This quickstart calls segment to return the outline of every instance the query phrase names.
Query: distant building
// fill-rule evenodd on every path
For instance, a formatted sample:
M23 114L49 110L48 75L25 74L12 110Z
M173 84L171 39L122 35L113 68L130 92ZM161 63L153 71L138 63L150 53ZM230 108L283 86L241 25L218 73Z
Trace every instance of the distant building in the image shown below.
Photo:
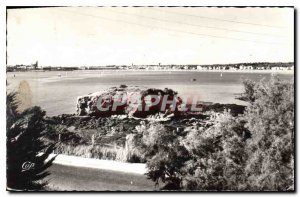
M89 68L85 66L81 66L80 68L79 66L79 70L87 70Z
M34 70L37 70L38 68L38 62L37 60L35 64L32 64Z
M201 66L197 66L197 70L203 70L203 67Z

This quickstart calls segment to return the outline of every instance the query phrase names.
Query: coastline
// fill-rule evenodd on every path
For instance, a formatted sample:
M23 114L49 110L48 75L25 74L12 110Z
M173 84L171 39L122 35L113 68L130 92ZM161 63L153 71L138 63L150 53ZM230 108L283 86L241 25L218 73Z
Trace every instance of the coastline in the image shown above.
M266 74L270 73L279 74L294 74L294 70L259 70L175 70L171 69L165 70L146 70L132 69L130 70L123 70L126 71L142 71L159 72L173 72L171 71L178 72L199 72L203 73L207 72L212 73L210 72L223 73L266 73ZM106 70L104 71L108 71L110 70Z
M293 70L188 70L176 69L178 70L170 69L155 70L137 69L127 69L129 70L121 69L114 70L108 69L100 69L98 70L79 70L65 71L55 70L51 71L47 70L38 70L18 71L14 71L6 72L6 74L11 73L33 72L96 72L94 71L102 72L100 71L108 72L106 71L113 72L131 71L138 72L197 72L206 73L204 72L212 73L216 72L217 73L249 73L274 74L284 74L293 75L295 71Z

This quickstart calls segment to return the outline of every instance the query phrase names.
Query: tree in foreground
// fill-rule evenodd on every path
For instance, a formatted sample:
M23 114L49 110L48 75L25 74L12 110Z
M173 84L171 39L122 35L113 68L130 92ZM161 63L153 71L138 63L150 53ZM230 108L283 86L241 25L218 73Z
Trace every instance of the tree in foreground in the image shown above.
M46 130L46 126L44 118L45 112L39 107L35 107L29 108L22 112L18 113L17 108L18 103L16 103L15 94L13 93L7 95L7 170L7 188L10 190L42 190L47 183L43 179L50 174L46 170L53 163L54 158L47 160L50 153L54 150L54 145L47 145L43 140Z
M145 154L147 161L147 168L149 169L147 175L151 180L155 182L156 186L159 186L159 182L164 184L158 189L167 190L179 190L181 187L182 178L181 169L189 157L188 153L184 147L180 143L180 139L176 133L173 130L166 127L161 124L153 123L147 128L143 134L142 140L145 147Z
M218 118L213 126L208 129L195 129L188 133L186 137L183 140L183 144L190 153L191 157L184 167L185 175L182 189L189 190L214 191L223 191L232 190L230 191L243 190L245 187L245 182L244 169L247 158L245 151L245 141L247 138L248 131L243 127L243 121L236 117L232 117L227 111L222 116Z
M244 83L246 97L249 104L244 113L238 117L234 117L225 111L221 117L215 120L214 125L208 128L204 127L196 128L187 131L187 134L173 132L160 125L153 125L144 131L144 143L146 147L147 159L148 175L155 183L159 179L170 181L174 187L165 187L161 189L199 190L214 191L283 191L294 190L294 86L293 82L284 82L275 77L271 77L269 81L252 82L248 80Z
M245 118L247 121L246 127L251 131L252 136L247 145L247 150L249 157L245 170L247 177L249 186L254 190L271 190L280 191L293 190L294 170L294 106L294 83L280 81L277 77L273 77L268 81L262 81L256 84L254 89L255 89L251 96L254 101L247 109L245 113Z

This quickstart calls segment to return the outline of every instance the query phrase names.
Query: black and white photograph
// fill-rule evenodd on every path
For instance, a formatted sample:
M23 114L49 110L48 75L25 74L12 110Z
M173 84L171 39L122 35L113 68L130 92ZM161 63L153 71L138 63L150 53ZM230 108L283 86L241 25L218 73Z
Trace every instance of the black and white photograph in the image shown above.
M121 192L125 191L148 192L295 192L295 160L295 69L295 7L290 7L186 6L73 6L66 6L6 7L6 146L6 192L46 191L51 192L71 191L90 192Z

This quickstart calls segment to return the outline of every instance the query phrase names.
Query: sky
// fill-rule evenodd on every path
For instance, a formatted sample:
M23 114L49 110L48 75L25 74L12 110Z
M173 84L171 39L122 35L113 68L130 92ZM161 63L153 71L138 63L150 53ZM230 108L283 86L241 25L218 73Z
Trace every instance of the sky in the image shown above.
M241 8L171 7L135 7L57 7L53 8L7 9L7 65L26 64L31 64L38 61L40 66L96 66L113 65L178 64L218 64L252 62L294 62L294 8Z

